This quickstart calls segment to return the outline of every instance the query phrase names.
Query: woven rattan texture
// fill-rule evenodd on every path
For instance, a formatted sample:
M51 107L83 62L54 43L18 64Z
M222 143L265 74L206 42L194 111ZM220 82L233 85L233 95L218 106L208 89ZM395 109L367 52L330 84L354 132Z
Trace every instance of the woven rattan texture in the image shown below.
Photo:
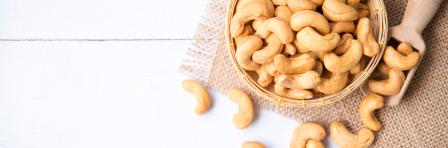
M447 2L443 2L439 11L423 33L427 46L427 52L415 76L400 105L393 107L387 107L377 112L377 115L384 126L382 130L376 134L376 140L373 147L448 147L448 99L448 68L447 64L448 52L448 9ZM201 22L195 35L195 41L187 51L186 56L180 67L180 71L196 79L200 80L210 88L226 95L228 89L235 87L246 89L253 96L258 108L275 111L287 117L295 119L299 121L317 121L323 123L327 128L331 121L338 120L343 121L355 132L361 128L362 124L359 119L358 108L362 93L358 90L336 103L322 107L316 108L304 109L280 107L257 96L246 87L235 71L229 59L225 43L224 34L224 27L227 4L227 0L209 0L208 4ZM385 0L390 26L399 24L404 12L407 0Z

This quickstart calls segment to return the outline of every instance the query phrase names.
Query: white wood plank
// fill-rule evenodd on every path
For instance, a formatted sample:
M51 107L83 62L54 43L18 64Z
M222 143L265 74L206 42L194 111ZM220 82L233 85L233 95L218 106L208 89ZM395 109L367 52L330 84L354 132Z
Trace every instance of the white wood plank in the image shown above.
M204 148L208 147L219 148L239 147L244 140L261 140L269 147L288 147L293 130L297 125L296 121L289 120L275 113L264 111L259 111L256 121L248 129L242 130L236 129L232 123L232 116L237 110L236 105L223 95L212 93L214 100L214 105L210 112L203 116L197 116L194 112L195 100L193 96L182 89L180 83L186 77L177 72L177 68L190 41L158 41L154 42L0 42L0 147L13 148L97 148L101 147L116 148L144 148L185 147Z
M0 39L61 38L129 38L191 38L196 28L196 26L201 16L207 0L171 0L167 1L163 0L0 0Z

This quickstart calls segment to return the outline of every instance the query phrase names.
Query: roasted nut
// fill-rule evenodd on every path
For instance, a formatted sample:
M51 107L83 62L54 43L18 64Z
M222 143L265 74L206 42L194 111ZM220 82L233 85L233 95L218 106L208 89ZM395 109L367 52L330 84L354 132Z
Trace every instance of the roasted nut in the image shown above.
M240 129L243 129L249 126L252 122L254 118L254 114L253 104L251 98L243 91L239 89L234 88L229 91L228 96L231 100L238 104L239 112L233 115L233 122L236 127Z
M310 145L322 145L320 144L315 144L316 142L321 143L321 139L322 141L324 139L326 134L325 130L320 124L312 122L304 122L295 129L293 137L291 141L290 147L293 148L305 148L310 142Z
M341 91L346 85L348 81L348 72L343 72L345 73L332 73L329 79L323 78L321 78L321 83L318 84L315 89L320 92L326 94L333 94Z
M276 84L281 86L284 87L292 89L311 89L315 87L316 87L316 85L320 83L320 75L318 72L314 71L309 71L304 73L295 75L280 75L275 77L275 80Z
M324 35L329 33L330 31L330 25L329 23L323 15L317 12L313 11L305 10L306 11L302 11L294 13L291 17L290 25L293 30L295 31L299 31L308 26L312 27L319 33Z
M330 126L330 136L333 141L338 145L344 148L365 148L369 146L374 140L374 135L372 131L366 128L361 129L356 136L355 134L354 134L349 131L342 123L338 122L332 122Z
M281 43L286 44L287 44L293 41L294 37L294 35L292 29L290 28L288 23L279 18L270 18L264 21L263 21L257 29L255 33L259 35L263 38L267 38L271 33L277 36Z
M392 47L391 46L387 46L385 51L383 57L384 62L390 67L394 69L401 70L409 70L413 68L418 62L420 58L420 57L419 53L414 51L406 55L404 55L397 51Z
M371 57L375 56L379 51L379 46L374 37L370 26L370 22L368 18L361 18L358 23L357 26L357 37L360 43L362 44L363 50L364 55Z
M364 126L372 130L372 131L376 131L376 132L380 130L382 125L381 124L375 116L374 111L375 110L382 108L384 106L384 102L383 97L374 93L370 93L369 95L365 96L363 100L361 101L359 109L359 112L362 123L363 121Z
M283 44L280 41L276 35L270 35L266 40L267 46L266 46L259 50L254 52L252 56L253 61L260 64L264 64L272 62L275 55L279 54L281 52Z
M297 42L293 43L298 47L300 52L307 51L316 51L314 52L321 51L329 51L334 49L337 45L340 39L340 38L339 34L335 33L330 33L324 36L323 36L318 33L313 29L310 27L306 27L302 29L297 33L296 38Z
M231 37L236 37L240 35L243 32L245 23L252 20L259 19L263 20L274 15L274 12L273 5L268 3L267 0L253 0L255 1L250 1L245 4L241 5L241 8L237 9L236 13L235 14L232 18L230 24L230 31ZM272 6L272 10L270 10L271 8Z
M356 9L355 9L352 7L339 0L325 0L322 6L323 13L325 17L326 17L330 20L335 22L346 21L353 21L357 19L358 17Z
M195 110L196 114L200 114L199 115L203 114L208 111L211 105L211 99L206 89L199 81L193 80L184 80L182 83L183 88L187 91L194 94L196 97L197 102Z
M316 61L313 56L312 53L306 53L302 54L297 54L288 58L283 55L279 54L274 57L274 64L277 71L284 74L298 74L303 73L310 70L314 67Z
M347 52L345 53L341 56L340 57L333 53L327 54L324 58L324 64L326 68L330 71L334 73L342 73L348 71L352 68L357 65L362 57L362 48L360 43L356 40L351 40L351 45Z
M252 35L250 36L248 36L243 39L237 48L235 58L236 56L236 60L240 66L244 69L251 71L253 71L257 69L260 65L253 61L252 58L252 54L259 49L260 49L263 43L261 39L259 37Z
M281 96L284 97L292 99L299 99L297 100L304 99L309 99L313 97L313 93L312 92L308 90L288 89L289 88L282 87L276 84L275 86L274 84L274 91L276 94Z
M369 80L369 89L374 92L380 94L389 96L397 94L400 92L401 88L402 87L405 80L405 76L403 72L399 70L391 69L388 74L388 79L384 80Z

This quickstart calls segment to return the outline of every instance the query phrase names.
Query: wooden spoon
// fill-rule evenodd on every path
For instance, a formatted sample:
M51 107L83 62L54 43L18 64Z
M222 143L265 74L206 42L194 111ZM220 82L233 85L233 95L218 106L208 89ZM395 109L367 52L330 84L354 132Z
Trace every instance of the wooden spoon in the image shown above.
M421 60L425 53L426 48L425 43L421 35L422 32L433 17L437 11L443 0L409 0L406 7L404 16L402 21L400 25L392 27L390 30L391 32L391 37L400 42L404 42L408 43L413 46L413 48L419 51L420 56L420 60L415 67L410 70L407 74L406 79L399 93L395 95L386 97L386 105L390 106L394 106L399 104L414 75L417 68ZM362 88L362 92L367 95L370 91L366 83Z

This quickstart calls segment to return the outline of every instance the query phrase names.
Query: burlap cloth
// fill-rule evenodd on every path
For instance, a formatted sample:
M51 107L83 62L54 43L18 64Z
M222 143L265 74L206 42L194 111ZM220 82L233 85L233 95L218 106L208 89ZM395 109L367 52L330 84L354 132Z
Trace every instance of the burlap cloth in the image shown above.
M432 21L427 27L423 34L427 47L427 52L415 76L400 105L393 107L387 107L378 111L377 115L383 124L383 128L380 132L376 133L374 147L448 147L448 65L448 45L448 8L446 0L440 7L440 9ZM236 87L245 89L249 92L251 92L237 75L230 61L225 44L224 35L224 23L228 0L209 0L201 22L195 35L195 40L191 47L187 51L186 56L180 67L180 71L196 79L200 80L210 88L225 94L228 89ZM359 89L352 94L338 102L324 107L304 109L279 107L251 93L258 108L274 111L287 117L295 119L299 121L315 121L323 123L327 128L331 121L338 120L345 121L352 131L357 131L363 126L359 119L358 108L359 102L363 95ZM407 0L385 0L390 26L398 25L402 18Z

